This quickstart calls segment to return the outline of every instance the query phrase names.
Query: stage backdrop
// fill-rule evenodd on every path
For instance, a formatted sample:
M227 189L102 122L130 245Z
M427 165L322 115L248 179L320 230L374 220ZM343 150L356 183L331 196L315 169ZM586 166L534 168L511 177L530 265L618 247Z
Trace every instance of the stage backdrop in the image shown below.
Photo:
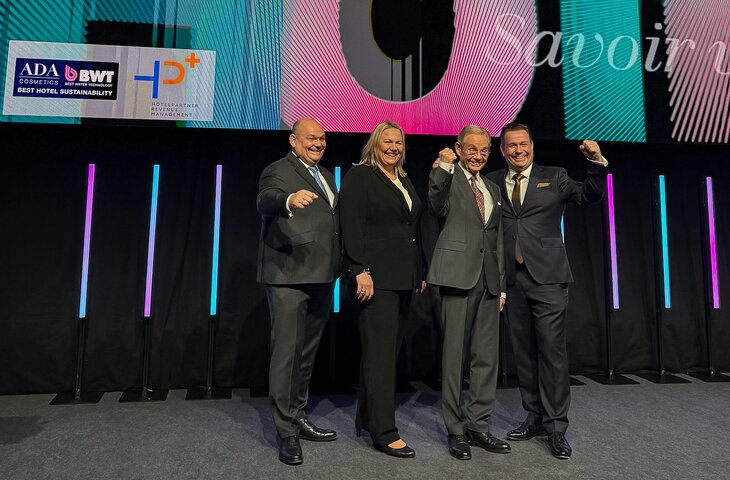
M212 120L170 122L172 126L260 129L284 129L303 115L319 118L327 131L366 132L385 117L400 123L408 133L455 135L464 124L476 123L495 133L514 117L532 125L545 138L640 142L664 141L729 143L730 68L728 58L730 0L668 0L591 2L583 0L542 1L512 0L398 0L82 0L39 1L6 1L0 19L0 78L5 78L9 40L104 45L141 46L215 52L215 110ZM82 119L4 115L1 121L80 123ZM132 68L121 82L134 82ZM163 64L163 76L178 72Z
M154 166L159 165L156 232L150 302L152 329L151 384L178 388L205 383L208 323L210 314L217 164L222 170L215 373L216 384L234 386L265 386L267 380L269 323L263 287L255 282L260 219L255 206L260 171L287 152L287 132L131 127L8 124L0 126L3 140L0 183L0 393L54 392L73 388L80 308L89 164L94 164L94 199L90 230L86 319L88 327L83 388L91 390L121 390L140 384L145 290ZM643 144L603 142L614 186L617 297L613 296L606 203L565 210L565 242L574 272L568 319L568 346L572 373L600 372L606 368L606 320L609 307L612 312L613 357L618 373L657 369L657 320L660 314L665 367L673 372L706 369L705 308L711 317L714 360L717 369L730 369L730 316L726 307L730 293L730 222L730 171L725 167L727 147L718 145ZM359 346L356 325L343 288L341 313L334 315L321 347L315 375L318 389L357 382ZM403 378L427 378L433 374L438 350L438 329L431 314L431 294L414 299L413 314L405 327L400 368ZM408 135L406 169L425 200L427 175L439 150L454 143L454 137ZM566 167L576 179L584 178L585 165L576 141L535 139L536 162ZM713 178L719 287L719 309L704 292L709 287L704 186L708 176ZM324 165L346 171L358 155L367 135L330 133ZM664 175L665 189L670 308L665 308L659 204L657 194L659 174ZM504 166L495 143L487 170ZM507 341L504 367L514 372L510 347ZM433 223L426 222L424 239L432 245Z

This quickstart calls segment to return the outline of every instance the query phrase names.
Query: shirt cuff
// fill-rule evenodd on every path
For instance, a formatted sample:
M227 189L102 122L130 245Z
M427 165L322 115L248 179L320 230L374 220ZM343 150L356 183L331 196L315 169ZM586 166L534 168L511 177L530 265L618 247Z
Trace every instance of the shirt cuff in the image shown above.
M588 159L588 161L592 162L592 163L600 165L605 167L608 166L608 161L604 158L606 157L601 156L601 158L597 160Z
M501 298L506 299L506 292L501 292L500 294Z
M439 167L451 174L453 174L454 170L454 163L440 162Z
M285 206L289 217L291 217L293 216L293 212L291 210L289 206L289 204L291 197L295 194L290 194L286 199Z

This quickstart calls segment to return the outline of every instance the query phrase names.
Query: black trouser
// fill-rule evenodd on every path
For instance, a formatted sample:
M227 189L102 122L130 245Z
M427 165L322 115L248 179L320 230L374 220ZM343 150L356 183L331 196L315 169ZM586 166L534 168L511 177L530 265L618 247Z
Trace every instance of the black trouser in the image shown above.
M568 426L568 411L570 403L570 384L566 342L565 320L568 301L568 284L538 284L523 265L517 267L515 284L508 287L506 303L506 318L512 340L523 407L528 413L528 421L537 424L542 423L548 431L565 432Z
M333 289L333 283L280 286L267 285L266 290L271 322L271 358L269 372L269 394L274 422L279 435L283 438L298 434L298 429L295 424L296 419L306 417L304 409L307 403L310 381L317 349L331 309Z
M358 322L362 352L360 370L360 382L356 420L356 428L365 428L370 434L374 444L387 445L399 439L398 431L395 425L395 400L396 364L400 343L399 324L407 318L411 294L411 290L399 291L380 290L376 288L371 300L360 304L358 314Z

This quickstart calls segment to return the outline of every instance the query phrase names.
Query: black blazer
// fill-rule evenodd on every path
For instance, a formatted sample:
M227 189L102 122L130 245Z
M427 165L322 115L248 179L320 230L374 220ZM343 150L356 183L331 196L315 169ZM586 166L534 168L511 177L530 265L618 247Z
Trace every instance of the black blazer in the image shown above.
M340 208L344 261L350 277L362 273L364 268L369 268L375 288L386 290L408 290L416 287L422 276L421 267L420 242L418 238L418 224L422 210L421 202L409 177L399 177L412 201L412 209L409 211L403 194L379 168L362 165L357 165L350 168L343 178L340 195Z
M333 175L327 170L319 165L320 175L335 195L334 204L330 205L325 194L299 159L291 151L287 156L267 166L261 174L257 202L257 207L261 217L261 236L259 248L257 280L262 283L276 285L322 283L332 282L340 274L341 256L338 207L339 199ZM286 204L288 196L304 188L315 193L320 197L303 209L294 209L292 217L287 213Z
M534 279L541 284L569 283L573 280L560 228L564 208L567 203L583 205L601 200L606 190L607 167L586 161L586 178L583 183L571 179L563 168L544 166L533 164L524 200L520 210L516 212L508 196L505 183L506 169L499 170L488 174L488 178L498 185L502 192L504 240L507 280L508 286L515 283L515 237L519 235L521 249L526 267Z

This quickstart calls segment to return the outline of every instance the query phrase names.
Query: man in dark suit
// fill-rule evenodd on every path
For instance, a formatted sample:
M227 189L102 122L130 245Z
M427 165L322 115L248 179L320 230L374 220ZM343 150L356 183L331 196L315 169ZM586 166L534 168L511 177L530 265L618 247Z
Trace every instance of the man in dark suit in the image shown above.
M462 130L455 145L456 154L449 148L442 150L429 178L429 202L433 213L439 220L441 229L434 251L427 279L428 283L439 287L442 301L443 340L442 357L442 405L444 421L448 432L449 453L457 459L466 460L471 458L470 444L494 453L510 453L509 443L490 435L488 421L495 403L499 345L499 313L504 306L506 289L502 226L502 215L499 187L479 173L487 163L491 145L490 134L481 127L470 125ZM469 358L469 389L462 392L463 366Z
M527 440L539 435L547 435L551 454L557 458L568 459L572 451L565 435L568 425L568 412L570 401L570 382L566 343L565 320L568 301L568 283L573 281L561 233L560 226L565 204L569 203L582 205L599 201L606 190L607 164L596 141L583 141L579 148L588 161L585 182L572 180L563 168L543 166L533 163L533 144L529 129L526 125L511 122L502 129L500 148L509 168L490 173L488 177L499 186L502 192L505 255L507 286L506 318L512 339L523 407L528 413L526 420L507 435L510 440Z
M266 167L261 174L257 204L262 220L257 280L265 285L271 321L271 357L269 375L269 393L279 448L279 460L294 465L304 462L299 438L314 441L336 440L336 432L314 426L304 410L307 403L309 385L316 353L332 304L334 279L339 275L341 257L339 236L338 197L333 175L319 165L326 146L325 134L320 124L313 119L301 119L294 124L289 139L292 150L283 158Z

